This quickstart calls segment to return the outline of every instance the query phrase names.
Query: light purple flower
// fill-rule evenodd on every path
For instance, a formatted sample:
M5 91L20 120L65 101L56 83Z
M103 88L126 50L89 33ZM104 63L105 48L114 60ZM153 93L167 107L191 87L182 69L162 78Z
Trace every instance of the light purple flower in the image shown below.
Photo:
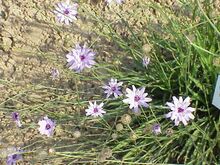
M103 92L107 94L106 98L107 96L107 99L110 95L114 95L115 98L117 98L117 97L122 95L121 90L120 92L121 88L121 87L123 83L124 82L117 82L117 79L115 79L111 78L111 80L107 83L109 84L102 87L106 90Z
M176 126L178 126L181 121L185 126L189 123L187 123L190 119L194 119L194 115L191 113L196 110L194 109L196 108L189 107L190 103L190 97L187 97L184 101L182 97L178 97L180 98L178 100L174 95L173 98L173 103L169 102L166 103L172 111L167 114L166 113L166 118L171 118L169 119L174 120Z
M74 3L70 3L70 0L65 1L67 2L61 2L57 3L57 5L54 12L57 16L58 21L62 23L62 22L67 25L68 25L72 22L74 21L72 20L77 20L76 15L77 17L77 12L78 4Z
M161 132L162 134L160 124L154 124L152 128L152 132L156 135L160 134Z
M123 100L124 103L130 104L129 108L134 110L135 113L138 113L139 111L139 106L147 107L150 106L146 103L152 101L152 99L147 97L145 97L149 94L147 93L143 93L145 92L145 88L144 87L142 88L136 89L136 88L133 84L132 86L133 90L132 90L128 88L126 90L127 94L125 95L129 98Z
M116 0L114 1L118 4L122 4L125 0Z
M52 80L54 80L59 77L59 70L55 68L52 68L51 70L51 74Z
M15 162L22 159L21 151L22 153L22 151L18 149L14 149L17 151L15 153L11 154L10 153L7 157L6 164L9 165L14 165L17 163Z
M72 51L66 55L69 68L76 71L76 72L80 72L85 68L91 68L95 63L94 58L96 54L95 52L94 52L90 49L85 46L85 44L82 48L81 46L77 44L74 50L73 48Z
M105 1L108 5L112 3L112 1L115 1L115 3L120 5L121 4L126 0L105 0Z
M40 125L39 129L38 129L40 132L40 134L45 135L49 136L48 137L53 135L53 132L55 128L55 122L54 122L46 116L42 119L44 120L40 120L38 123L38 125Z
M22 126L20 119L20 116L18 112L13 112L12 115L12 119L16 124L19 128L20 127Z
M107 113L103 110L102 106L103 108L104 103L102 103L98 105L97 104L95 100L94 104L91 102L89 102L89 104L88 109L84 110L86 111L86 116L100 117L98 116L102 117L103 115L103 114Z
M143 63L142 61L143 66L147 68L150 62L150 58L146 56L144 57L143 58Z

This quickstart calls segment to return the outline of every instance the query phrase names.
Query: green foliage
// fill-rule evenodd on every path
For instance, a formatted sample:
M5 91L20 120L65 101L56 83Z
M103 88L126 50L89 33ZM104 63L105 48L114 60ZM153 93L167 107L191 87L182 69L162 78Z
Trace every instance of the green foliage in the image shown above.
M118 12L119 19L112 22L106 19L92 11L87 11L91 18L96 21L98 28L96 32L101 37L105 37L119 47L121 54L125 54L125 57L117 56L117 60L121 61L118 66L107 63L99 65L93 73L100 80L105 80L114 77L122 81L128 85L145 86L153 98L153 101L149 109L143 109L141 116L133 116L133 122L121 132L118 135L117 140L113 140L104 138L99 145L105 143L104 147L110 147L113 152L113 158L105 161L111 164L116 161L127 162L127 164L150 163L176 163L199 164L212 164L219 163L219 132L220 126L219 111L211 105L212 98L216 77L218 73L218 68L212 63L216 58L220 58L219 53L219 38L220 22L219 18L213 18L208 15L212 8L212 4L207 7L210 2L193 2L182 2L181 7L193 15L182 15L175 13L168 7L160 5L156 3L144 3L140 4L142 8L152 8L162 15L157 26L160 26L161 31L158 31L148 22L143 25L149 33L145 36L142 29L137 30ZM166 101L170 100L172 96L190 96L192 100L192 106L196 107L195 120L186 127L182 126L174 127L172 123L162 117L169 111L164 106ZM111 126L105 134L111 134L115 131L114 124L120 121L117 117L126 112L128 107L122 105L122 100L113 100L108 102L106 108L109 114L105 119ZM149 132L144 132L145 128L151 129L150 125L159 122L162 126L163 134L156 136ZM146 55L151 57L151 62L147 69L142 66L142 58ZM122 23L124 28L128 34L125 38L120 32L116 30L118 21ZM143 47L145 44L153 46L151 52L144 52ZM170 137L165 133L168 128L172 128L174 132ZM130 136L131 132L135 134L137 139L133 141ZM100 76L104 69L105 74Z

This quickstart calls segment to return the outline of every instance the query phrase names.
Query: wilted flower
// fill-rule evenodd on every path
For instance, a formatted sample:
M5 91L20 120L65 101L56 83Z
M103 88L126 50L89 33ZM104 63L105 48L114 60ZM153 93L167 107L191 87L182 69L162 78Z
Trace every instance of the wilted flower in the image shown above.
M126 125L130 124L132 120L131 116L128 114L124 114L123 116L122 114L121 121L122 123Z
M77 17L77 10L78 4L75 3L73 4L70 3L70 0L65 1L67 2L61 2L57 3L57 7L56 7L54 12L57 16L58 21L62 23L63 22L68 25L71 24L69 23L74 21L72 20L77 20L76 15Z
M88 109L84 110L86 111L86 116L90 116L90 115L94 117L98 117L98 116L102 117L104 113L107 113L103 110L102 106L103 108L104 103L102 103L99 105L96 104L96 100L94 103L94 104L91 102L89 102L90 106L89 104Z
M123 125L120 123L119 122L116 126L116 130L120 132L121 131L123 130Z
M169 136L171 136L174 132L172 128L168 128L166 131L166 135Z
M123 0L106 0L104 1L108 4L112 3L112 1L115 1L115 3L120 4L121 4L125 1Z
M145 56L144 58L143 56L143 63L142 61L143 66L147 68L147 66L148 66L150 62L150 58Z
M57 126L56 124L55 133L56 131L56 136L63 136L64 134L64 130L62 126L60 125L62 124L58 124Z
M17 149L16 148L16 153L10 154L7 156L7 160L6 161L7 165L14 165L17 163L15 162L22 159L21 151L22 152L21 150Z
M116 140L118 138L118 134L117 133L113 133L111 136L113 140Z
M38 125L40 125L39 129L38 129L42 135L47 135L48 137L53 135L53 132L55 128L55 122L54 122L46 116L42 119L44 120L40 120L38 123Z
M133 108L136 113L139 111L139 106L147 107L150 106L146 103L152 101L152 99L147 97L145 97L149 94L147 93L143 93L145 92L145 88L144 87L142 88L136 89L136 88L133 84L132 86L133 90L132 90L128 88L126 90L127 94L125 95L129 98L123 100L124 103L130 104L129 108L131 109Z
M213 57L213 65L217 67L219 67L220 65L220 58L219 57L215 57L214 59Z
M156 135L160 134L161 132L162 134L160 124L154 124L152 127L152 132Z
M46 158L47 158L50 153L47 152L49 151L42 149L40 150L38 150L40 151L35 154L35 158L42 160Z
M116 99L117 97L122 95L121 90L120 92L121 88L120 86L122 86L123 82L117 82L117 79L112 79L111 77L110 83L109 81L108 85L103 86L103 87L105 90L104 94L105 93L108 95L105 97L109 98L108 97L113 94Z
M174 95L173 98L173 102L175 103L168 102L166 103L172 111L167 114L166 113L166 118L171 118L171 120L174 120L176 126L178 126L181 121L184 125L185 125L189 124L187 123L190 119L194 119L194 115L191 113L196 110L194 109L196 108L189 107L190 103L190 97L187 97L184 101L182 97L179 97L179 101Z
M143 133L146 134L152 133L152 128L154 127L150 124L146 124L143 130Z
M15 121L16 125L19 127L23 126L22 125L20 121L20 116L18 112L13 112L12 115L12 120Z
M52 68L51 71L51 76L53 80L59 77L59 70L55 68Z
M138 138L137 134L133 132L130 133L130 138L132 141L136 141Z
M81 132L78 130L77 130L73 132L73 136L76 138L80 138L81 136Z
M149 54L150 53L152 49L152 45L150 44L144 44L142 48L143 50L144 55L145 54Z
M48 152L49 154L53 154L57 151L53 148L49 148Z
M109 148L103 148L101 152L99 153L98 158L98 162L104 162L106 159L111 157L112 155L112 150Z
M77 44L74 50L73 48L72 51L66 55L69 68L76 71L76 72L80 72L85 68L90 68L95 64L94 57L96 53L94 52L90 49L86 47L86 45L85 44L82 48L81 46Z

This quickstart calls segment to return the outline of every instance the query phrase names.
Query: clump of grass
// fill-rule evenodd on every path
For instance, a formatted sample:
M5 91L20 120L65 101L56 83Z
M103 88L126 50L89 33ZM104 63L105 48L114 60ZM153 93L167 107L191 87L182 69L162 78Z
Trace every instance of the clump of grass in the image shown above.
M212 64L216 58L220 58L219 53L219 35L220 23L218 17L212 17L209 15L213 7L211 2L203 2L195 1L195 3L181 2L180 7L181 11L173 12L173 9L157 3L144 3L140 4L141 8L150 8L161 14L157 25L161 29L155 29L155 26L146 21L142 26L146 28L147 36L143 33L142 29L138 30L134 27L130 26L128 21L124 19L122 14L118 13L118 19L114 21L105 19L91 10L87 12L97 24L96 33L101 37L105 37L115 44L119 49L118 54L114 55L113 62L118 61L118 65L107 63L103 63L93 70L93 75L100 81L104 81L112 77L116 78L123 82L128 86L132 85L139 86L145 86L149 92L153 97L153 101L148 109L142 109L141 115L136 116L132 114L132 122L128 124L118 133L116 129L116 125L121 122L121 115L128 113L128 107L122 103L121 99L111 100L106 100L106 107L107 113L104 118L90 124L95 127L94 134L87 138L88 144L83 143L82 155L82 160L97 161L99 153L104 148L110 148L112 151L112 157L105 159L106 163L116 163L139 164L148 162L151 163L178 163L201 164L219 163L219 126L220 122L219 117L219 112L211 103L215 82L219 68ZM163 117L168 111L165 105L166 101L171 100L171 96L191 96L193 107L196 107L195 120L185 127L181 125L177 127ZM163 134L156 136L151 132L151 125L160 122ZM151 58L151 62L147 69L142 66L142 58L146 55ZM127 36L123 36L121 32L116 30L119 23L122 23ZM151 51L147 54L142 47L148 45L152 47ZM186 10L189 14L181 12ZM68 156L72 157L73 152ZM167 133L171 130L172 134Z

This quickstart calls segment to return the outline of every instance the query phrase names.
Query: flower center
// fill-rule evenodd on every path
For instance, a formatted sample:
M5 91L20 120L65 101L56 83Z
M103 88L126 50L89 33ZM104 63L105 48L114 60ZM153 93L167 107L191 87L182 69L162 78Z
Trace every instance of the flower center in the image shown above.
M12 155L12 159L16 159L17 158L17 154L13 154L15 155Z
M180 113L184 111L184 109L179 107L178 109L178 113Z
M111 88L112 91L116 91L116 87L114 86L112 87Z
M85 55L81 55L80 58L82 62L85 58Z
M140 99L140 98L137 94L134 98L134 101L138 102Z
M93 111L95 113L97 113L98 112L98 108L94 108Z
M46 129L49 130L51 128L50 124L46 124Z
M64 14L67 15L71 12L67 9L65 9Z
M13 113L13 118L14 120L18 120L18 113Z

